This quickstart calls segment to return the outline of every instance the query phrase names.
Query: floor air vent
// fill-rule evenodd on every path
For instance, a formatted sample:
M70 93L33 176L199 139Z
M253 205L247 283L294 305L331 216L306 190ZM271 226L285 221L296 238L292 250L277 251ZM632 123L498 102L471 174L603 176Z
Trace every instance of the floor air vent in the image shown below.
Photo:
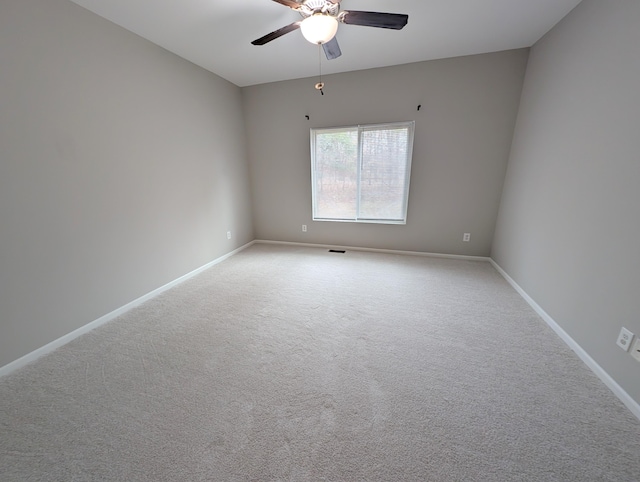
M329 252L332 253L345 253L345 250L338 250L330 249Z

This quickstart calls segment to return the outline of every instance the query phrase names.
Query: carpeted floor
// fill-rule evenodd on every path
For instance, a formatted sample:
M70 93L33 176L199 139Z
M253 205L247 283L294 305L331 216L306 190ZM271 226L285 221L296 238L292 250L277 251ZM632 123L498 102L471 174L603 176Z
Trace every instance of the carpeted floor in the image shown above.
M342 255L320 249L257 244L32 364L0 379L0 481L407 481L640 481L640 423L566 346L488 263L349 251Z

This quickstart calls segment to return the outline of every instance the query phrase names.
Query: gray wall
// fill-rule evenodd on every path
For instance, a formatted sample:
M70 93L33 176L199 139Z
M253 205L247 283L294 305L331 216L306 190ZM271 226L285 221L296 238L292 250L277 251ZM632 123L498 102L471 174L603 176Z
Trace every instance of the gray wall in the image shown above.
M0 7L0 367L214 259L253 239L250 199L240 88L199 68L65 0L2 0ZM226 231L233 231L233 239L227 242Z
M485 256L489 254L527 59L528 49L487 54L326 76L325 96L321 96L314 88L315 78L252 86L243 89L253 196L254 225L258 239L331 244L415 251ZM407 225L398 225L312 222L309 140L309 128L400 121L416 120L416 128ZM464 231L472 234L470 243L461 242ZM301 224L308 224L308 233L302 233Z
M621 325L640 335L640 146L640 54L640 2L633 0L602 1L585 0L534 47L531 52L495 236L492 257L565 331L640 404L640 364L616 346L615 341Z

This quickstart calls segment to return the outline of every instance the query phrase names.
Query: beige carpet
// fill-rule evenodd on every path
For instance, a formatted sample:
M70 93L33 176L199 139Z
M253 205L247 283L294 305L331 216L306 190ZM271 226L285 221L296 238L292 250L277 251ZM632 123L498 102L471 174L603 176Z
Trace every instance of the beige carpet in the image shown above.
M0 481L276 481L640 481L640 423L531 310L489 263L358 252L335 254L323 249L256 245L28 366L0 379Z

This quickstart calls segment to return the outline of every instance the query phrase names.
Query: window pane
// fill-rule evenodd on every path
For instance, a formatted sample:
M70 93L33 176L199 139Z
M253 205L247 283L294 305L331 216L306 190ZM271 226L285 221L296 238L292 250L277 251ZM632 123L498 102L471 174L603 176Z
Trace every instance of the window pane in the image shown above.
M357 185L358 133L357 129L316 132L315 140L315 156L314 169L315 191L315 218L344 219L354 220L356 216L358 190Z
M376 222L396 224L404 224L406 219L414 122L406 122L337 128L311 129L313 219L362 222Z
M360 210L359 217L365 219L388 220L402 220L404 216L405 188L407 157L408 128L387 128L366 130L362 134L362 154Z

